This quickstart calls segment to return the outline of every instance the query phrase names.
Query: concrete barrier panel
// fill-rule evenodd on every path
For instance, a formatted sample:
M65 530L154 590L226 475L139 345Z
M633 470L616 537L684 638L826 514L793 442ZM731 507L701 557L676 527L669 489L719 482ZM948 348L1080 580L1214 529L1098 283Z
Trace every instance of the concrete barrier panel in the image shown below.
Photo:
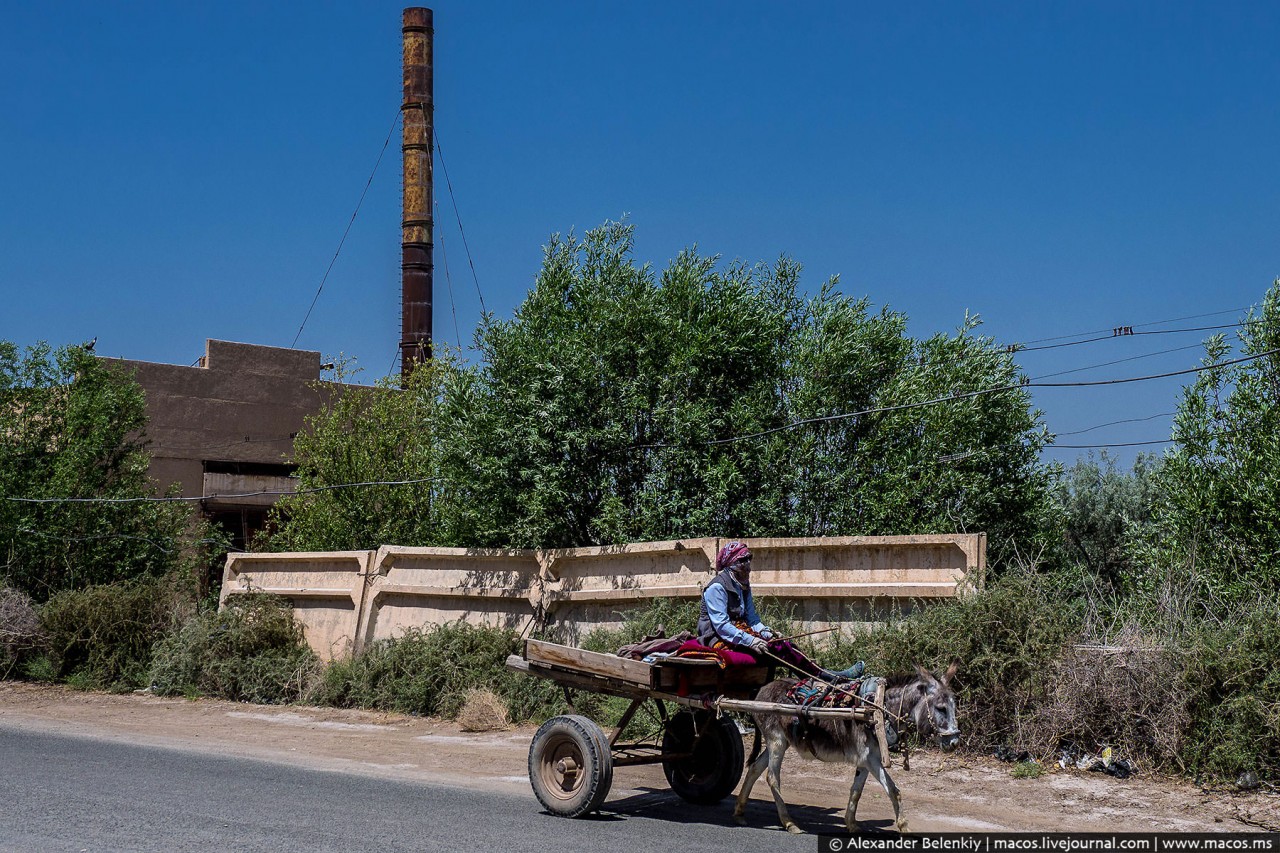
M363 609L361 644L402 635L406 629L463 620L471 624L509 628L526 634L540 615L543 586L535 551L488 549L381 547L373 560L372 581Z
M224 603L230 595L252 591L278 595L290 599L296 617L302 624L307 641L321 659L326 661L347 656L358 650L360 633L359 615L363 606L373 551L229 554L225 568L220 603Z
M369 643L402 635L407 630L459 621L511 629L526 635L538 627L551 628L572 644L595 628L619 625L626 614L656 597L695 600L714 573L715 554L728 539L693 539L545 551L382 546L378 551L229 555L221 598L250 589L289 597L313 647L325 660L359 651ZM753 584L757 597L781 605L802 631L836 627L850 633L866 622L880 621L892 608L905 613L918 603L954 597L969 585L980 585L985 568L985 534L746 540L754 555ZM668 632L693 629L694 625L667 625Z

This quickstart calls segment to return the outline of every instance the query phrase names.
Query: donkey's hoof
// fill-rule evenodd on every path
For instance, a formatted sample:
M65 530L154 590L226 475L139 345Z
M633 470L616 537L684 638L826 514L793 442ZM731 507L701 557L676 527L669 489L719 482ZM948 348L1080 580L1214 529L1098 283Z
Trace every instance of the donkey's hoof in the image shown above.
M900 819L896 821L896 826L901 834L910 834L911 831L906 820L907 819Z
M789 833L796 834L804 834L804 831L793 822L788 822L784 827Z
M733 815L733 819L736 824L742 826L746 826L747 822L744 814L735 812Z

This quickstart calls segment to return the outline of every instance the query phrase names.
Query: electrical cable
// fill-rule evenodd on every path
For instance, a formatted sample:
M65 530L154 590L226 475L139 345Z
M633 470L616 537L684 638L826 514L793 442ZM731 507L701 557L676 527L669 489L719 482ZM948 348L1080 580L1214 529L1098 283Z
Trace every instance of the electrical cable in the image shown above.
M400 114L398 110L396 114L374 166L335 251L324 274L303 320L291 344L290 349L295 347L323 289L341 251L378 169L399 120Z
M1091 370L1098 368L1112 366L1123 363L1192 349L1202 348L1202 342L1189 345L1125 358L1112 361L1045 374L1034 377L1032 381Z
M1132 331L1135 327L1123 327L1129 330L1123 333L1117 333L1114 329L1112 334L1079 340L1028 347L1017 343L1009 345L1009 352L1029 352L1055 349L1093 343L1120 338L1217 330L1241 327L1251 321L1242 321L1237 323L1188 328L1141 331Z
M229 499L262 496L276 496L283 497L308 494L355 487L412 485L439 481L439 477L392 481L374 481L334 484L291 491L279 491L269 490L232 494L220 494L192 497L143 497L121 498L27 498L8 496L1 496L6 500L23 503L44 504L84 503L107 504L195 502L217 499Z
M445 273L447 288L449 296L456 341L460 350L462 346L462 341L457 320L456 305L451 282L451 277L447 260L447 252L445 246L445 242L443 233L440 234L440 244L442 261ZM438 202L435 206L438 215Z
M440 157L441 166L446 180L446 185L452 201L459 229L472 274L482 313L487 314L487 309L485 305L473 259L461 220L458 207L438 136L433 123L432 128L436 143L436 149Z
M692 446L717 446L767 436L805 425L842 420L867 415L920 408L942 403L974 398L991 394L1033 387L1055 388L1060 387L1096 387L1146 381L1199 373L1251 361L1280 352L1279 348L1258 354L1182 370L1144 376L1115 379L1072 382L1027 382L966 392L953 392L948 395L920 401L798 420L768 429L726 438L693 443ZM691 446L666 442L636 445L632 449L658 449Z
M1131 423L1144 422L1162 417L1170 417L1176 414L1175 412L1162 412L1147 417L1119 420L1093 426L1088 428L1066 432L1055 433L1057 436L1076 435L1082 434L1110 426Z
M1232 309L1149 322L1138 324L1130 324L1129 328L1144 328L1155 325L1160 325L1166 323L1211 317L1234 313L1239 313L1249 309L1245 308ZM1023 342L1029 344L1060 340L1087 335L1095 335L1110 331L1116 327L1093 330L1084 332L1054 336L1030 340Z

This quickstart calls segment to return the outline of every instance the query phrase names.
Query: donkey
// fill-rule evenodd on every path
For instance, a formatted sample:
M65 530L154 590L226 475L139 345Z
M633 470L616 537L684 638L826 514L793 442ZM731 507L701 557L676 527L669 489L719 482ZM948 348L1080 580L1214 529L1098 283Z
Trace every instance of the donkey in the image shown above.
M857 768L850 790L845 822L849 832L857 832L855 813L867 776L873 774L892 801L897 829L904 834L909 831L906 819L902 816L899 791L887 772L877 741L869 725L849 719L820 718L794 725L796 718L773 714L755 715L757 730L762 733L764 748L750 765L736 803L734 818L740 824L745 824L744 813L752 787L765 769L781 823L791 833L803 832L789 817L780 789L780 771L784 754L792 746L805 758L854 764ZM895 724L900 734L912 727L922 741L934 736L943 751L950 751L958 744L960 733L956 723L956 699L949 685L958 665L954 663L939 677L917 665L915 674L892 676L887 679L885 701L887 719ZM761 688L756 697L761 702L780 703L797 680L782 677Z

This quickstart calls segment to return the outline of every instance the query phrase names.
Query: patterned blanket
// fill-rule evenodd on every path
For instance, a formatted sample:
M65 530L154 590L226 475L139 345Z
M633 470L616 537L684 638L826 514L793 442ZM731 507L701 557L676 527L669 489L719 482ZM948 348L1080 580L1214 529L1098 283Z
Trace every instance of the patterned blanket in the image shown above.
M835 686L810 678L801 680L788 690L783 699L785 703L811 708L855 707L862 704L862 697L873 697L879 679L875 677L868 677L859 680L843 682Z

